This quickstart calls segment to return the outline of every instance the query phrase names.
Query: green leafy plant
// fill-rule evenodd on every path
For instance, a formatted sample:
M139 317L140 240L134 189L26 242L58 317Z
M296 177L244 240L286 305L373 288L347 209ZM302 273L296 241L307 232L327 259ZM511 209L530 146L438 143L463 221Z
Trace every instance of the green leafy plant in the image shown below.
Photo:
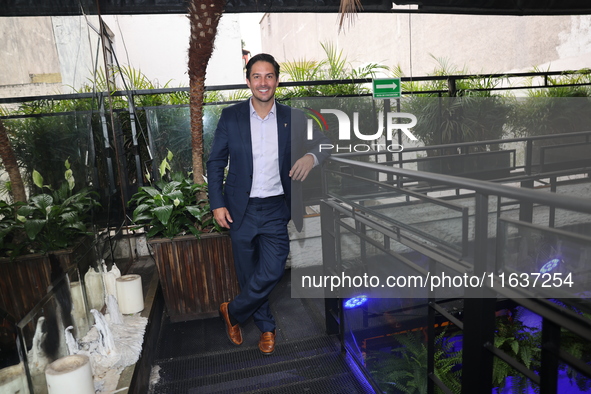
M11 257L16 257L21 254L34 253L40 252L45 253L70 247L82 236L93 234L87 230L91 210L100 205L95 199L96 193L86 189L74 193L75 182L69 161L65 160L66 171L60 187L54 190L51 186L45 184L42 176L38 171L33 171L33 181L37 187L48 192L34 195L25 203L8 204L3 202L0 206L2 216L0 227L2 254Z
M396 335L395 338L400 346L394 347L388 353L377 351L368 353L367 364L371 374L375 377L383 391L387 393L397 393L420 394L427 392L427 372L428 352L421 330ZM522 322L523 308L517 308L509 314L498 318L493 345L537 374L541 365L541 330L537 327L529 327ZM435 339L436 350L434 355L435 375L454 393L461 393L461 369L463 350L454 350L453 339L445 329ZM511 366L496 356L493 362L492 386L504 391L517 394L533 392L539 392L539 387L535 385L527 378L519 373ZM591 344L571 332L562 329L561 348L577 358L581 359L586 363L590 363ZM581 373L565 365L561 365L571 380L582 392L591 389L591 381ZM589 314L576 311L589 319Z
M575 333L562 327L561 332L560 345L561 349L588 365L591 365L591 343ZM565 363L561 363L560 368L565 370L566 374L571 382L576 384L578 388L581 392L591 392L591 378L576 369ZM587 320L591 320L591 313L581 310L580 305L568 302L571 300L551 300L555 303L581 316Z
M392 349L390 353L374 352L368 358L368 364L372 374L380 384L380 388L386 393L427 394L427 374L428 352L422 331L412 331L402 334L398 334L395 338L401 346ZM454 343L446 337L446 329L435 338L436 349L434 354L435 366L435 374L452 392L459 393L461 389L461 374L462 352L454 350ZM437 393L441 392L439 388L435 388Z
M517 136L530 136L568 133L588 130L588 125L591 120L591 88L587 85L591 80L590 70L580 70L576 72L569 72L556 76L548 76L546 83L548 87L544 89L535 89L534 85L527 93L527 97L516 99L509 116L509 124ZM543 72L536 68L533 72ZM533 78L528 83L533 85ZM551 144L556 142L546 142Z
M177 172L172 173L170 163L174 155L169 151L167 157L162 160L159 169L161 179L154 182L152 186L143 187L130 199L130 204L135 206L133 213L133 221L137 226L133 229L148 228L147 237L164 237L169 238L190 233L198 237L201 233L221 230L213 219L207 199L197 199L198 194L206 195L207 184L195 184L188 174Z
M576 334L562 328L561 339L561 348L573 356L581 360L588 365L591 364L591 344ZM561 367L565 369L567 375L571 381L575 383L581 392L591 392L591 379L577 370L566 364L562 364ZM591 318L591 315L587 313L582 313L587 319Z
M539 327L529 327L522 322L522 317L526 309L518 306L512 312L511 317L507 316L500 317L497 321L497 328L495 333L494 346L501 350L534 372L538 373L541 366L541 340L542 334ZM515 369L497 357L495 357L493 367L493 385L505 390L509 382L508 377L512 378L510 384L510 392L518 394L534 392L538 393L540 388L523 375L519 374ZM562 328L560 341L561 349L588 364L591 360L591 344L575 334ZM576 384L581 393L591 390L591 380L583 374L561 362L560 370L564 370L572 383ZM587 319L591 318L590 314L579 311L574 307L556 300L552 301L583 316Z
M338 51L333 43L320 43L327 57L320 61L302 59L281 64L282 72L288 75L289 80L296 81L340 80L352 79L373 78L380 72L387 70L387 66L371 63L361 68L353 68L348 61L342 50ZM287 99L293 97L313 97L320 96L331 97L343 95L357 95L371 92L369 88L360 84L349 83L351 84L336 84L305 86L299 86L287 88L279 88L276 95L281 99Z
M539 330L524 325L520 319L519 312L516 312L515 316L511 317L505 316L499 318L497 322L497 329L495 333L494 346L524 365L531 370L539 370L541 359L540 341L541 337ZM508 376L513 377L512 382L511 391L515 393L527 392L531 385L534 391L538 392L539 388L531 384L529 380L524 376L520 374L512 367L496 356L493 362L493 386L503 389L506 385Z
M438 80L423 82L403 82L403 91L432 92L414 94L402 100L402 111L414 114L417 118L417 124L413 129L413 134L426 146L501 139L505 132L504 128L510 108L507 98L489 91L501 84L503 78L460 78L454 81L455 91L451 95L449 91L448 80ZM464 70L459 70L449 64L443 59L436 59L440 66L429 75L436 76L448 76L469 74ZM442 154L454 154L458 152L455 147ZM394 76L400 76L401 70L394 69ZM438 155L439 151L430 151L429 155Z
M13 242L14 232L15 226L17 223L15 219L14 210L12 204L5 201L0 201L0 250L12 249L14 244Z

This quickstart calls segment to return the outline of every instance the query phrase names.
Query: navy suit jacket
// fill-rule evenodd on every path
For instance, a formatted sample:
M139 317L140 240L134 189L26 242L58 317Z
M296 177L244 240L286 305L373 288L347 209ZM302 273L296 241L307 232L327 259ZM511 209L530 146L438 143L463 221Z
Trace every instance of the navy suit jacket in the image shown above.
M223 109L216 129L213 143L207 165L208 191L211 210L226 206L233 220L232 226L238 228L242 221L250 195L252 185L253 163L250 123L250 108L249 99ZM276 115L277 121L279 170L281 182L292 217L297 230L301 231L303 223L303 207L301 199L301 182L291 180L289 172L295 161L307 153L315 154L320 164L331 154L328 149L319 149L320 144L330 144L330 140L315 128L312 140L307 140L307 124L304 112L276 102ZM224 171L229 161L228 173L224 184Z

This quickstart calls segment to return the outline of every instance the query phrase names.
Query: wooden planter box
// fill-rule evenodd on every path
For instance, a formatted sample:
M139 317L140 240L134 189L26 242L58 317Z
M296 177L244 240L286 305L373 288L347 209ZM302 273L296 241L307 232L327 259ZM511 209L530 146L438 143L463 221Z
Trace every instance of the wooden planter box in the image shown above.
M164 238L152 239L148 241L153 250L166 305L171 321L181 321L213 317L218 314L219 305L223 302L232 300L239 292L239 287L235 272L230 237L226 234L204 234L198 239L192 235L176 237L172 239Z
M0 307L6 311L18 322L32 310L41 299L45 296L52 281L57 279L80 261L85 254L92 258L92 254L87 253L91 241L90 238L84 238L73 248L50 252L55 258L53 266L48 255L39 254L23 255L12 260L8 258L0 258Z

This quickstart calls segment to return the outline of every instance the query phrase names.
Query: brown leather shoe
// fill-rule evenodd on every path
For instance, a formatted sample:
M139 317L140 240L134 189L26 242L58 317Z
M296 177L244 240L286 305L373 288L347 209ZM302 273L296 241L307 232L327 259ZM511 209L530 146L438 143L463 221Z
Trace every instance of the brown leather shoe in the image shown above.
M239 324L232 326L230 320L228 309L228 302L220 304L220 311L219 309L221 319L224 321L228 338L234 345L241 345L243 341L242 333Z
M263 355L270 355L274 352L275 348L275 340L276 334L275 330L271 332L266 332L262 333L259 342L258 346Z

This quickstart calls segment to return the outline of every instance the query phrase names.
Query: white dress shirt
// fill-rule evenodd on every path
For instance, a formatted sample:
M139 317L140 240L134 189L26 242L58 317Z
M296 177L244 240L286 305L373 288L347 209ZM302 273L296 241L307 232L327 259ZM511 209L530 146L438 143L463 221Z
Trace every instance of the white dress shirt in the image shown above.
M276 111L276 104L274 103L268 115L263 120L256 112L250 100L250 118L253 164L253 173L252 186L250 194L251 198L262 198L284 194L279 171L278 142L278 133Z

